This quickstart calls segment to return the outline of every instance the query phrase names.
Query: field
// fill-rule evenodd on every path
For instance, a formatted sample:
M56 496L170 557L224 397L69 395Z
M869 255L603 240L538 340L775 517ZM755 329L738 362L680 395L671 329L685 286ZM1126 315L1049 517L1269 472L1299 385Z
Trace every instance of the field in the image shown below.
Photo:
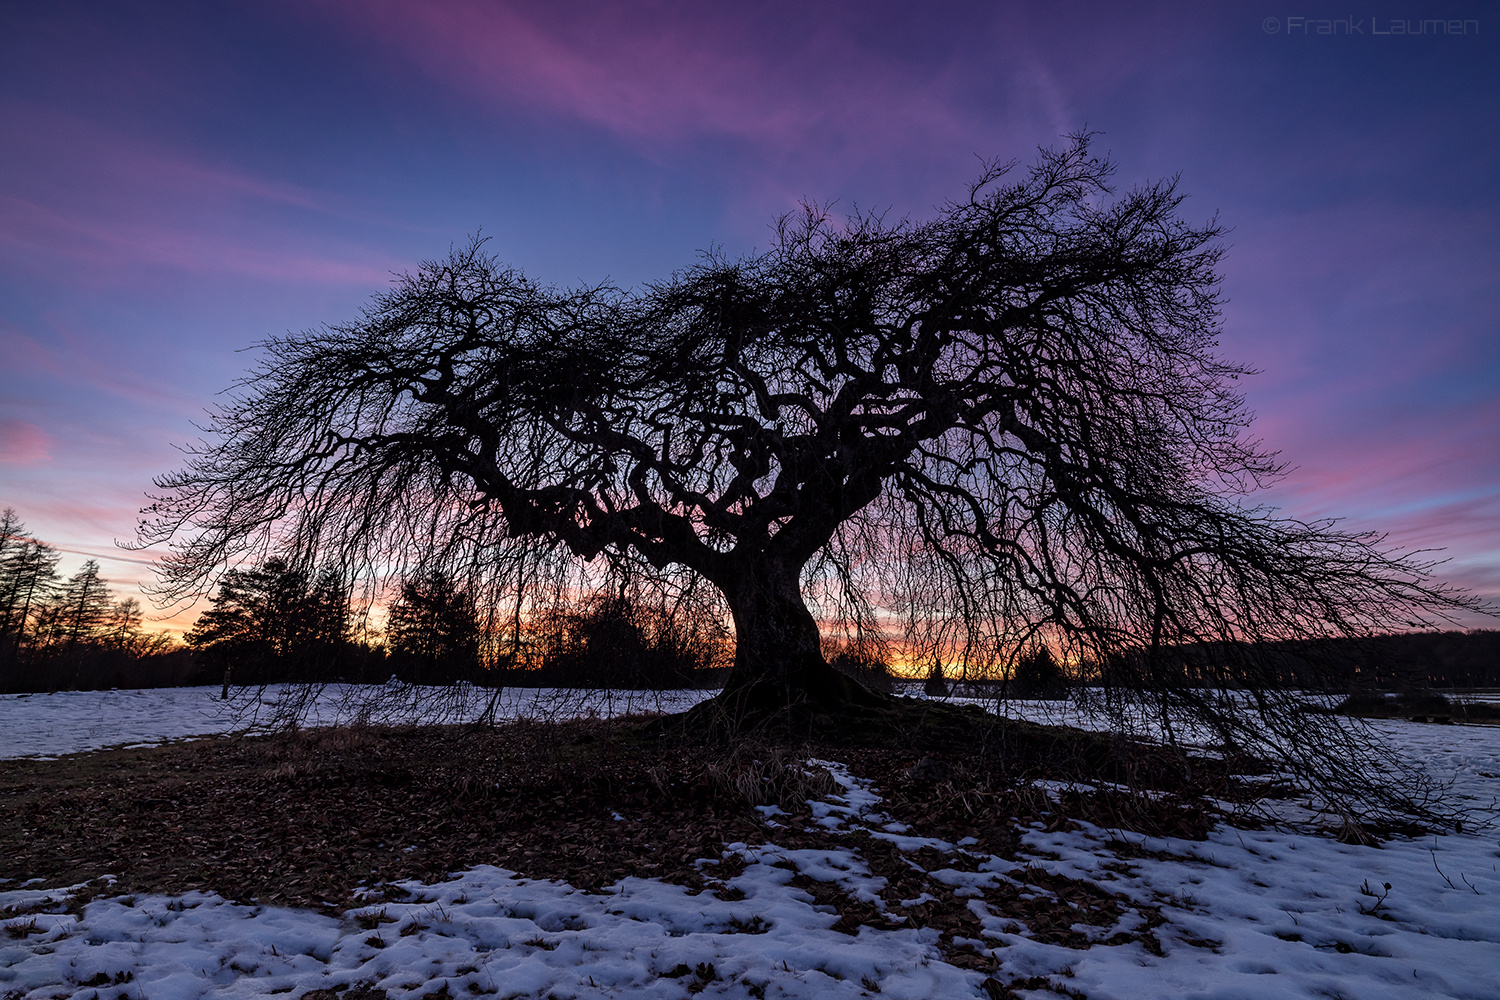
M1492 998L1500 995L1500 855L1489 816L1500 788L1500 727L1373 721L1391 741L1450 781L1449 805L1471 813L1463 831L1408 831L1377 844L1340 843L1298 795L1241 801L1272 775L1206 777L1207 803L1140 786L1126 794L1068 768L1067 741L1043 745L1029 728L990 729L1014 743L977 750L950 735L885 745L842 738L716 755L650 732L638 719L557 721L589 707L560 695L519 694L496 715L532 719L492 728L364 725L244 738L229 734L250 719L222 714L209 689L57 694L0 700L0 998L174 999L279 995L350 1000L485 997L1199 997ZM676 708L702 695L692 691L662 701L592 705L595 716ZM285 703L276 689L255 703L262 717ZM331 691L320 712L342 705Z

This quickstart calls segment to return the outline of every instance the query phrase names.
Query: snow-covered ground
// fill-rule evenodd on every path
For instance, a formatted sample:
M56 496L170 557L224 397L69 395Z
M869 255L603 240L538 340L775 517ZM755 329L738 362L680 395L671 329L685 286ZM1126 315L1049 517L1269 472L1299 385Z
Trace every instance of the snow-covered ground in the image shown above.
M275 723L292 702L305 696L304 689L289 684L234 691L229 701L220 701L220 686L198 687L0 695L0 759L26 757L43 758L110 747L142 746L212 735L254 730ZM361 719L378 723L469 722L487 710L493 691L479 688L349 685L327 685L311 696L301 719L304 726L326 726ZM592 714L605 717L647 711L680 712L716 692L699 690L602 692L585 690L511 688L499 692L494 708L496 719L577 717Z
M835 763L823 761L843 790L813 811L828 833L824 846L791 850L771 844L725 844L724 855L741 861L724 873L734 901L653 880L626 877L601 894L482 866L431 886L413 883L340 917L229 902L212 895L98 898L79 914L65 913L65 892L0 885L7 935L0 935L0 997L7 1000L248 998L347 987L377 987L396 1000L428 996L570 997L984 997L983 974L943 962L935 929L862 927L855 936L832 929L838 917L791 883L798 872L899 917L903 903L882 897L885 880L871 872L850 833L864 829L908 852L924 846L928 878L960 890L984 928L975 946L999 960L997 980L1067 988L1093 1000L1157 997L1240 998L1500 998L1500 859L1494 829L1367 846L1345 845L1295 825L1279 831L1220 827L1205 841L1150 838L1085 825L1070 831L1026 830L1024 856L1015 860L974 853L889 822L876 789ZM1393 741L1452 780L1459 805L1493 807L1500 785L1500 727L1436 726L1394 721L1379 724ZM1051 874L1087 880L1124 898L1116 927L1074 926L1096 943L1076 948L1038 941L1023 914L1003 912L984 891L1007 885L1042 894ZM1137 930L1149 906L1159 906L1167 922L1155 930L1160 956L1137 940L1104 945L1116 932ZM140 692L113 692L73 706L97 717ZM121 742L187 734L190 725L150 733L142 720ZM0 702L0 728L34 711ZM1052 996L1045 990L1020 990L1024 997Z
M0 759L24 757L44 758L111 747L141 746L262 728L277 721L306 692L292 684L234 691L230 700L221 702L219 685L196 687L0 695ZM301 717L302 726L327 726L361 719L378 723L466 722L482 716L494 696L494 717L501 720L521 718L568 718L591 714L604 717L647 711L679 712L716 693L711 690L625 691L511 688L495 693L487 689L333 684L322 688L309 698ZM1104 723L1070 701L1010 700L1003 707L1008 716L1046 724L1094 728ZM994 700L955 697L952 702L996 709ZM906 696L922 697L920 684L906 685ZM1155 728L1144 716L1139 731L1149 737ZM1500 694L1468 696L1476 700Z

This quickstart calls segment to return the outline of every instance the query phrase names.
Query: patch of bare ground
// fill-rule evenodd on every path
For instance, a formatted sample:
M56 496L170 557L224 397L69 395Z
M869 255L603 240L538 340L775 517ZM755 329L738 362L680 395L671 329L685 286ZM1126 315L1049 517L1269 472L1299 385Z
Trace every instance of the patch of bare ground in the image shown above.
M400 880L441 881L450 873L486 863L596 891L628 875L659 878L734 899L738 856L723 854L726 843L828 846L834 837L887 882L880 905L855 899L837 886L798 872L793 884L838 915L838 930L909 925L935 927L950 962L994 972L976 902L1014 922L1014 931L1072 947L1137 940L1154 951L1161 914L1128 903L1099 884L1064 878L1031 864L1021 875L964 891L933 875L945 869L965 870L981 854L1025 861L1018 830L1035 823L1057 830L1083 819L1109 827L1191 836L1203 834L1214 820L1201 792L1225 799L1238 791L1229 773L1196 762L1188 785L1177 762L1150 748L1109 742L1088 734L1001 722L971 713L948 713L905 730L826 722L819 738L762 735L732 744L707 741L656 719L508 724L493 728L340 728L75 755L52 761L0 761L0 878L52 888L96 880L71 903L80 906L93 894L215 892L230 898L335 911L382 896L400 898ZM954 842L973 837L966 851L906 851L864 829L834 834L813 822L805 801L837 790L827 773L801 763L811 758L838 760L877 786L885 812L918 834ZM1077 782L1103 773L1134 782L1136 791L1079 791L1050 797L1029 785L1036 778ZM773 831L753 806L773 802L787 810ZM1128 929L1106 936L1128 914Z
M177 746L76 755L49 762L0 761L0 876L66 886L108 872L121 892L212 890L231 898L317 907L346 905L357 888L388 880L442 878L451 871L487 863L588 888L608 884L626 874L684 878L692 874L691 861L723 843L756 835L754 812L714 791L704 775L701 757L685 745L635 745L615 739L623 728L595 721L549 725L520 723L492 729L370 727L305 731L264 737L211 739Z

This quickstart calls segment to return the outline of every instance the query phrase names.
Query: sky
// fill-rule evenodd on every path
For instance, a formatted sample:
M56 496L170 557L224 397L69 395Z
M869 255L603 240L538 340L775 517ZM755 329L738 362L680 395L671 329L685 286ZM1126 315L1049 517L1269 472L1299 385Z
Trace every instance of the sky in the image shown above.
M1386 533L1390 547L1441 549L1441 578L1500 603L1500 20L1482 3L1370 3L1359 13L1310 5L937 2L638 3L339 0L108 3L0 0L0 506L14 506L33 534L65 551L64 572L94 555L122 597L150 578L150 553L124 551L154 478L178 468L208 409L254 361L257 341L349 319L396 275L482 232L491 251L546 283L639 285L691 264L710 247L737 255L768 246L773 221L805 200L921 218L964 191L984 159L1027 161L1078 129L1096 129L1122 188L1176 175L1186 218L1227 226L1221 353L1260 372L1244 386L1258 434L1291 468L1261 499L1295 518L1340 517L1345 528Z

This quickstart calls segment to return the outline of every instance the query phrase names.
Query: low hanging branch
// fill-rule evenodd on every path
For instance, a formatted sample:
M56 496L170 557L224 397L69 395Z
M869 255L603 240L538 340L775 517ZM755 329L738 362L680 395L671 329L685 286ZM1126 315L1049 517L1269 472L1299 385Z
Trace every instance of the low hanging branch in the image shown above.
M1180 196L1169 181L1114 195L1110 172L1082 134L1013 181L1011 165L988 166L963 198L921 223L862 215L836 223L815 210L783 219L769 251L737 261L710 254L698 265L642 290L545 288L486 255L480 239L400 279L354 322L263 344L267 359L243 382L183 471L162 478L140 538L177 546L161 566L164 597L201 593L222 566L272 547L378 574L438 565L522 606L527 582L578 562L688 590L710 583L733 618L738 651L725 696L745 708L809 699L827 708L873 696L831 672L821 657L818 625L807 603L864 631L902 621L906 655L962 674L999 676L1043 646L1110 695L1139 695L1237 747L1319 744L1283 711L1284 667L1263 654L1271 640L1337 638L1445 621L1475 602L1430 580L1428 563L1381 551L1380 538L1279 517L1244 498L1281 471L1248 433L1249 418L1233 383L1248 371L1218 358L1220 227L1179 219Z

